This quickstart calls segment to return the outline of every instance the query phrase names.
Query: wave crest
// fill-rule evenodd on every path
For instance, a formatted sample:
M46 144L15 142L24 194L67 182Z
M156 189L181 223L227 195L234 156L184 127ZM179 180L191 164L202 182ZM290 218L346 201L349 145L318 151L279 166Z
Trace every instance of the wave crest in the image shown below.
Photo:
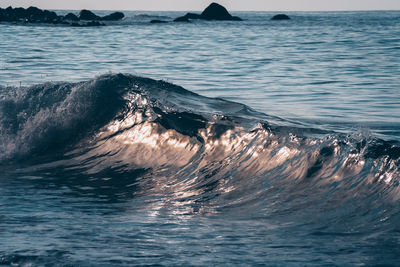
M168 83L130 75L117 74L101 76L88 82L45 84L20 89L12 88L1 88L5 91L0 102L1 156L3 160L31 158L33 154L42 158L34 170L56 168L75 169L91 178L106 175L108 179L118 179L128 174L136 173L132 177L135 188L145 194L163 195L170 204L182 207L182 212L214 212L256 206L255 211L261 212L268 201L273 201L279 191L281 207L274 212L281 212L286 203L300 200L295 196L308 195L307 201L302 203L302 208L314 205L333 205L330 201L336 200L339 206L355 200L372 204L371 193L384 192L385 201L395 202L400 198L399 184L400 149L398 143L359 135L347 136L327 132L321 136L321 131L285 126L273 126L263 119L268 116L256 112L244 105L223 100L204 97ZM320 200L328 196L327 202L315 204L316 199Z

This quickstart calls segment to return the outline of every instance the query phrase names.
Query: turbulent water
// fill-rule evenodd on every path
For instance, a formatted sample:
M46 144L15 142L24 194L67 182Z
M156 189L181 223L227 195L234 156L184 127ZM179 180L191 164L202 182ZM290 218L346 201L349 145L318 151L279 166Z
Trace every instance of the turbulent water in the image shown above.
M400 259L400 123L400 60L400 12L290 13L292 21L270 22L270 13L237 13L247 20L243 22L197 22L185 24L150 25L149 20L157 16L167 20L181 14L164 12L144 14L132 11L125 20L114 25L90 29L42 26L0 25L0 64L0 169L0 264L16 266L205 265L397 265Z

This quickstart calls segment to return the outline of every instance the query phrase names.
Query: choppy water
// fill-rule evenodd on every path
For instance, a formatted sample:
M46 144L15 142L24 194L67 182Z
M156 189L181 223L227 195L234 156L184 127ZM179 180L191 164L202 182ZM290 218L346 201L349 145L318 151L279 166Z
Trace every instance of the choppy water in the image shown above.
M234 14L247 19L243 22L196 22L188 24L175 23L158 25L147 23L156 16L175 18L180 12L129 13L126 20L101 28L78 28L0 24L0 169L0 263L8 265L128 265L137 264L194 265L357 265L396 265L400 259L400 211L399 207L400 123L400 12L388 12L288 13L294 19L282 22L270 21L271 12L248 12ZM97 76L108 72L136 74L109 74Z

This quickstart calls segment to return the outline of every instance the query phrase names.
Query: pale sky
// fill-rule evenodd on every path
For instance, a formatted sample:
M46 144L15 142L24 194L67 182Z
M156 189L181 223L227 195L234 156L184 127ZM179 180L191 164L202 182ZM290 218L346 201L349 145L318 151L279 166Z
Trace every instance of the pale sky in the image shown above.
M0 7L4 8L8 6L19 7L23 7L36 6L43 9L71 9L112 10L153 10L157 11L166 10L175 10L179 11L184 10L202 10L213 1L213 0L66 0L62 1L58 0L0 0ZM339 10L400 10L400 0L220 0L216 1L225 6L228 10L235 11L243 10L244 11L258 10L273 11L310 11Z

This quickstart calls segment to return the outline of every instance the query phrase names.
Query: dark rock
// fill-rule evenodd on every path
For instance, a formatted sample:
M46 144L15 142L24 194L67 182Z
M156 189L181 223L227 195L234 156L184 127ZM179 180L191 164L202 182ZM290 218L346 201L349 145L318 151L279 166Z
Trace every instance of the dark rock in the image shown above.
M216 3L211 3L200 15L202 19L209 20L232 20L232 17L226 9L226 8Z
M189 19L200 19L202 18L201 15L193 13L188 13L184 16L187 17Z
M45 22L53 22L60 21L61 19L61 17L56 14L56 13L52 11L44 10L43 13L43 17L42 21Z
M188 18L186 16L182 16L180 17L179 17L173 20L175 22L190 22Z
M6 13L5 9L0 8L0 23L2 21L6 21L6 17L7 19L6 14Z
M78 16L79 19L82 20L90 20L94 21L95 20L112 21L121 20L125 15L121 12L115 12L109 15L102 17L96 15L92 12L88 10L81 10Z
M14 9L10 6L5 9L1 9L0 12L0 21L4 21L9 22L19 21L25 18L25 13L22 17L18 16L22 14L17 14Z
M159 20L151 20L150 23L160 24L161 23L169 23L167 21Z
M54 12L46 10L42 10L38 8L34 7L29 7L28 9L20 8L15 8L9 7L5 9L1 9L0 16L0 21L14 22L35 23L57 23L61 21L61 17Z
M21 21L25 20L26 16L26 12L25 9L21 8L16 8L14 9L10 6L5 9L2 9L1 16L1 21L14 22Z
M78 18L81 20L99 20L100 18L100 17L96 15L92 12L88 10L83 9L83 11L82 9L78 15Z
M26 9L22 8L12 8L11 6L5 9L0 8L0 22L9 22L32 23L44 23L61 24L70 25L70 21L74 21L84 20L89 22L81 24L79 23L72 23L71 25L75 27L83 27L102 26L105 24L98 22L98 20L119 20L123 18L124 14L120 12L115 12L109 15L102 17L97 16L92 12L88 10L82 10L77 17L75 14L70 13L65 16L58 16L55 12L47 10L42 10L36 7L32 6Z
M174 18L174 22L189 22L190 19L201 19L201 15L193 13L188 13L184 16L179 17L175 19Z
M290 20L290 17L285 14L278 14L274 16L270 19L273 20Z
M100 18L100 20L109 21L115 21L120 20L126 16L121 12L115 12L113 13Z
M43 10L40 9L36 7L30 6L32 7L29 7L25 12L27 17L28 16L32 16L39 17L43 15Z
M79 19L76 15L72 13L67 13L69 14L65 15L63 19L65 20L74 21L78 21Z
M242 19L240 17L236 16L232 16L232 20L235 21L242 21Z
M11 13L16 20L23 19L25 19L27 14L26 10L23 8L14 8Z
M216 3L211 3L200 15L198 14L192 13L188 13L184 16L176 18L174 21L177 22L187 22L191 19L215 20L226 20L241 21L242 19L238 17L234 16L233 16L227 11L225 7Z

